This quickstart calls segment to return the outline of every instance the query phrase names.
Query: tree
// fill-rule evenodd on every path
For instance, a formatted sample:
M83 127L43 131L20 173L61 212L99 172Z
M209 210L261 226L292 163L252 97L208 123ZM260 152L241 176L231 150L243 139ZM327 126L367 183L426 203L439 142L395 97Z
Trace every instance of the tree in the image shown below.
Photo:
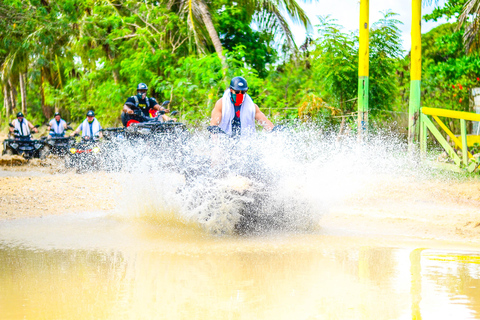
M459 27L464 26L465 28L464 34L463 38L465 47L467 53L470 53L474 50L478 52L480 45L480 37L479 33L480 29L480 0L468 0L465 4L463 8L462 13L459 17ZM470 17L474 17L472 21L468 21Z
M480 37L479 33L480 29L480 0L447 0L443 7L438 7L430 14L424 17L426 21L431 20L437 21L440 17L455 18L458 23L456 31L463 30L463 41L466 53L468 54L479 50L480 46ZM432 0L427 1L427 3L431 4ZM439 0L435 0L436 4Z
M320 37L315 40L316 48L313 53L312 64L314 76L318 81L319 90L324 100L339 109L344 113L355 112L355 100L358 88L358 33L344 33L336 23L327 17L321 18L319 28ZM394 18L398 15L391 12L386 12L381 20L373 24L370 33L370 83L369 104L371 114L375 116L379 112L392 109L398 88L395 85L396 64L402 54L400 32L398 25L402 23Z
M299 5L296 0L244 0L242 6L251 17L256 13L258 14L258 22L261 27L267 27L276 29L282 33L290 44L294 38L282 11L295 23L301 23L306 28L310 27L310 22L306 14ZM198 46L202 48L202 43L205 39L202 26L204 26L219 58L224 59L223 52L223 47L219 36L212 19L212 9L215 5L215 2L208 3L203 0L180 0L179 11L187 13L189 22L192 29ZM199 30L197 26L200 26Z

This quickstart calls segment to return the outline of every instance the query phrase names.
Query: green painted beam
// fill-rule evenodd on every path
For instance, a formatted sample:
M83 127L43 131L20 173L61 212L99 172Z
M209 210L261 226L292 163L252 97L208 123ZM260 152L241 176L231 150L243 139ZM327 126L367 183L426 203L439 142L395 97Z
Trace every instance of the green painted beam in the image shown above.
M422 114L421 117L422 123L425 123L425 126L430 130L437 140L442 146L449 156L452 158L456 165L460 166L461 162L462 162L458 155L456 153L454 149L450 146L446 140L428 117L428 116Z
M369 107L368 102L369 98L368 94L369 94L369 76L360 76L358 83L358 122L359 138L367 132L368 124L368 111Z
M423 122L423 117L427 117L426 116L422 114L420 120L421 120L420 127L420 147L421 155L424 159L426 157L427 149L427 142L428 134L426 125L424 121Z
M460 120L461 125L461 129L462 149L462 157L463 163L466 167L468 163L468 151L467 138L466 121L463 119Z

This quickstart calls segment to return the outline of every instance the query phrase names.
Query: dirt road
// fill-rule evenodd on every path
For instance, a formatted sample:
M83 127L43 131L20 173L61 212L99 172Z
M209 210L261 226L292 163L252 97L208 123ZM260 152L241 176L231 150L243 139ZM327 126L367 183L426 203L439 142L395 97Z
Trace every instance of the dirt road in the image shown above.
M346 228L360 233L410 236L441 240L467 242L480 245L480 179L430 179L419 181L412 177L393 181L387 177L383 181L378 179L370 185L366 185L361 193L350 195L341 202L331 206L322 219L321 226L327 228ZM53 159L40 164L33 161L27 165L19 166L11 166L12 160L3 158L3 165L0 172L0 220L56 214L73 213L116 209L126 180L119 180L117 174L100 172L83 174L77 174L67 171Z
M7 219L68 213L69 212L83 212L114 209L115 203L115 194L117 191L114 176L104 173L91 173L79 175L71 172L63 173L54 172L50 167L35 167L30 165L26 167L3 167L4 171L0 171L0 219Z

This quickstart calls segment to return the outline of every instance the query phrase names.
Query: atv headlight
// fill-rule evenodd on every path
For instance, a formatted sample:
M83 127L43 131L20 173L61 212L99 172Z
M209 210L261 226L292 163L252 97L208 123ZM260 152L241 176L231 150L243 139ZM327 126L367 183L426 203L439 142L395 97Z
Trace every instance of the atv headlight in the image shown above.
M144 134L149 134L151 131L151 129L147 128L142 128L138 130L139 133Z
M75 154L77 150L74 148L72 148L69 150L71 154Z
M97 153L100 152L100 148L98 147L94 147L92 150L93 153Z
M17 149L18 148L18 144L16 143L12 143L11 146L12 148Z

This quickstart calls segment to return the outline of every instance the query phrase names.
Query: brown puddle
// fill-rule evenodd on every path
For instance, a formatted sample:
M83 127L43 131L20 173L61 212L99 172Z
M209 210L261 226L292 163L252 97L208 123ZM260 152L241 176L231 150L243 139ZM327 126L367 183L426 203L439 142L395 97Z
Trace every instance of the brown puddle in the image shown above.
M476 319L480 317L480 251L462 251L439 242L361 235L353 236L346 231L324 229L314 234L272 234L259 237L213 237L196 230L186 230L179 226L174 228L116 219L103 214L70 215L0 222L0 308L3 319Z

